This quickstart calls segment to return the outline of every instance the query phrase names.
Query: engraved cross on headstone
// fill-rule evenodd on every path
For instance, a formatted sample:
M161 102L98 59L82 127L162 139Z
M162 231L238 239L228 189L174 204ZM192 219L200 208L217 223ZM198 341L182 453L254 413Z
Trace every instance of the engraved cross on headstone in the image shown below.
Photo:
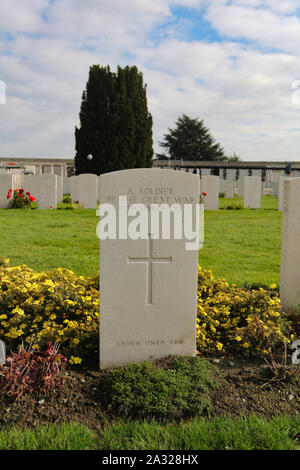
M172 264L172 256L168 257L155 257L153 251L153 240L151 239L151 235L149 235L147 246L147 257L128 257L128 263L147 263L147 275L146 298L146 306L154 305L153 302L153 264L160 264L164 263Z

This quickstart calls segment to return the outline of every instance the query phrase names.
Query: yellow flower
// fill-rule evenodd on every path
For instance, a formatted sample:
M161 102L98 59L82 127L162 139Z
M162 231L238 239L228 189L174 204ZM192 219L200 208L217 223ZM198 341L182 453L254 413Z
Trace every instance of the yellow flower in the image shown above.
M81 358L72 356L71 357L69 360L69 363L72 364L81 364L82 360Z
M272 289L276 289L277 285L274 283L273 283L269 285L269 288Z
M217 344L217 348L219 351L223 349L223 344L219 342Z

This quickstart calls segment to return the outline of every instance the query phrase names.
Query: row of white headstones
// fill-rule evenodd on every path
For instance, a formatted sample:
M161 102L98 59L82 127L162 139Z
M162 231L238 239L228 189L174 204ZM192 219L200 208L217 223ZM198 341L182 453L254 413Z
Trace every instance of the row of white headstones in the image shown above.
M100 368L115 367L134 362L164 357L170 354L174 355L195 356L196 346L197 281L198 250L186 251L186 241L184 234L182 239L171 238L167 239L139 239L121 238L100 240ZM113 205L117 214L119 210L119 196L127 196L129 202L150 206L157 202L171 205L175 202L183 207L187 201L197 209L200 197L200 179L198 175L161 169L133 169L104 174L99 177L88 175L82 175L70 178L71 194L77 191L74 199L81 200L81 191L94 194L92 199ZM280 296L284 310L300 303L300 178L284 180L281 279ZM53 188L46 187L46 181L57 181L54 175L23 177L31 179L27 189L39 198L39 189L50 195ZM254 177L246 177L245 188L249 178L251 188L255 191ZM208 193L212 191L212 185L204 188L202 182L201 190ZM41 186L33 185L33 181L41 181ZM209 175L209 181L215 181L214 177ZM96 187L99 180L99 193Z
M99 198L99 177L92 174L84 174L67 178L59 175L44 174L36 176L30 175L20 175L0 174L0 208L6 208L10 205L7 196L9 190L24 189L25 193L28 192L37 199L39 209L45 209L56 208L58 203L62 202L64 194L70 194L73 201L78 201L83 207L87 208L96 209Z
M62 202L63 194L70 194L72 200L77 201L85 208L96 209L100 196L100 177L93 174L84 174L67 178L62 176L46 174L37 176L27 175L18 175L0 174L0 208L4 208L8 207L7 193L9 189L14 189L21 188L31 193L38 201L38 208L43 209L56 208L57 204ZM206 210L218 210L219 206L219 193L225 193L226 198L233 198L236 190L236 185L234 181L230 180L221 180L218 176L206 175L201 178L201 191L207 194L203 198ZM261 198L265 187L258 176L246 176L241 181L238 188L238 194L243 197L243 206L256 209L261 207ZM289 178L281 177L278 186L278 210L282 210L283 192L283 181Z

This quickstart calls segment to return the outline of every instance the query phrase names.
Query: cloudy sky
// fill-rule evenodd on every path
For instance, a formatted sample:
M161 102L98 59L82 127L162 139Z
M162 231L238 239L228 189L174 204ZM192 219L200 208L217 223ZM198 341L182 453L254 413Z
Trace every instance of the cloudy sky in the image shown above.
M153 116L154 147L156 152L162 151L159 142L181 113L202 119L229 155L236 153L244 160L300 160L300 0L69 0L0 0L0 156L74 157L74 128L77 124L82 92L87 82L89 66L94 64L109 65L115 71L117 65L137 65L147 84L148 107ZM6 88L6 102L4 105L4 83Z

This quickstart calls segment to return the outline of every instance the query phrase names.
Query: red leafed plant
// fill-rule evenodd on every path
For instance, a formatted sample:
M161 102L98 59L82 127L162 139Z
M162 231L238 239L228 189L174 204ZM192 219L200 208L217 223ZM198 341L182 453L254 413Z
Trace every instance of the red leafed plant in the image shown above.
M45 395L57 388L61 388L64 383L64 379L60 376L60 372L66 368L67 360L64 356L58 353L58 344L51 345L49 342L45 351L35 350L30 346L27 350L22 346L17 353L11 353L6 359L6 363L0 366L0 393L13 397L17 399L24 393L44 394Z

